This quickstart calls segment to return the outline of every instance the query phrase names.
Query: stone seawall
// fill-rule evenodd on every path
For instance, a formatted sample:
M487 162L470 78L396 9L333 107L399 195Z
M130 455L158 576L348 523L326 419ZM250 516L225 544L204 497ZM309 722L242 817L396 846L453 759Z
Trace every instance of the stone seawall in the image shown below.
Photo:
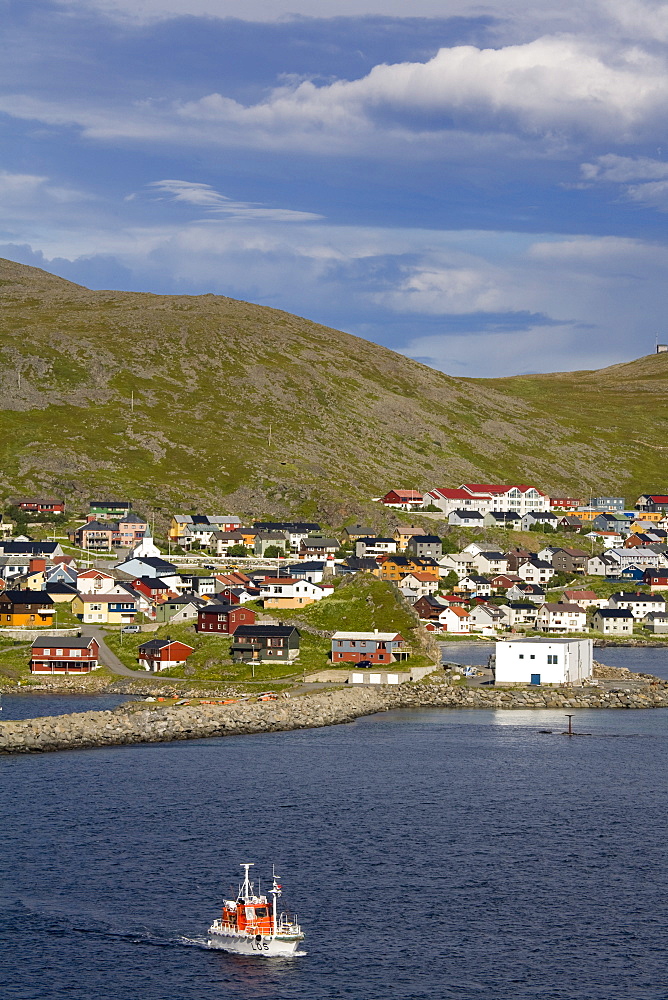
M429 707L460 709L631 709L668 707L668 683L647 676L634 675L634 684L617 682L611 688L593 687L530 689L474 689L433 682L389 688L344 689L261 703L240 702L224 706L207 705L150 707L134 702L111 711L78 713L69 715L0 723L0 753L26 753L151 742L160 742L321 727L350 722L360 717L391 709Z

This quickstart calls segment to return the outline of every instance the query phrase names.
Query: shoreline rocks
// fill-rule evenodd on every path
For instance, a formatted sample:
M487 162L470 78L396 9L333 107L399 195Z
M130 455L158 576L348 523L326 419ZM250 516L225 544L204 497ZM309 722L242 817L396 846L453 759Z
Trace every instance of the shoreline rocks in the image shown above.
M145 706L138 702L131 702L112 711L88 712L0 723L0 753L29 753L86 748L286 731L349 723L361 717L395 709L433 708L466 709L635 709L668 708L668 683L647 675L635 675L634 685L625 684L623 679L607 681L607 686L547 688L471 688L449 684L445 679L390 688L337 689L269 702L238 702L228 705Z

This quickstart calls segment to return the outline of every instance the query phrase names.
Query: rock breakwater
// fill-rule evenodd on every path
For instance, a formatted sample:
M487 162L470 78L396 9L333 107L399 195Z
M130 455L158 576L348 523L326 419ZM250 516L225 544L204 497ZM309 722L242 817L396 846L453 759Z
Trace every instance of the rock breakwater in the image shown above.
M239 702L229 705L148 706L137 701L112 710L0 723L0 753L26 753L140 743L160 742L314 728L351 722L360 717L397 708L504 709L633 709L668 708L668 683L646 675L633 675L633 680L620 679L585 687L535 688L470 688L453 685L444 680L386 688L340 689L270 702Z

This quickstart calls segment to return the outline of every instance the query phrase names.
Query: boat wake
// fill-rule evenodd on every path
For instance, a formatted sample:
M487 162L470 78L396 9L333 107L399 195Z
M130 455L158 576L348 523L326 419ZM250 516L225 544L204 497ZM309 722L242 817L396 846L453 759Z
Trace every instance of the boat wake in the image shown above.
M170 931L164 928L153 928L142 924L121 928L96 916L85 913L64 912L50 907L43 907L37 902L24 900L16 904L21 913L18 917L19 921L23 918L32 926L37 918L41 931L47 934L62 937L70 935L80 935L99 940L120 941L133 945L162 948L183 947L208 950L208 939L204 936L194 936Z

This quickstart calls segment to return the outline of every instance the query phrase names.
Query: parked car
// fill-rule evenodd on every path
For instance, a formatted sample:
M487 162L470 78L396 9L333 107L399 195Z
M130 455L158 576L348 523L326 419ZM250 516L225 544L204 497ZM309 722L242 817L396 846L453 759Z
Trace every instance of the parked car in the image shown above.
M141 630L139 624L130 624L122 626L121 631L123 633L139 633Z

